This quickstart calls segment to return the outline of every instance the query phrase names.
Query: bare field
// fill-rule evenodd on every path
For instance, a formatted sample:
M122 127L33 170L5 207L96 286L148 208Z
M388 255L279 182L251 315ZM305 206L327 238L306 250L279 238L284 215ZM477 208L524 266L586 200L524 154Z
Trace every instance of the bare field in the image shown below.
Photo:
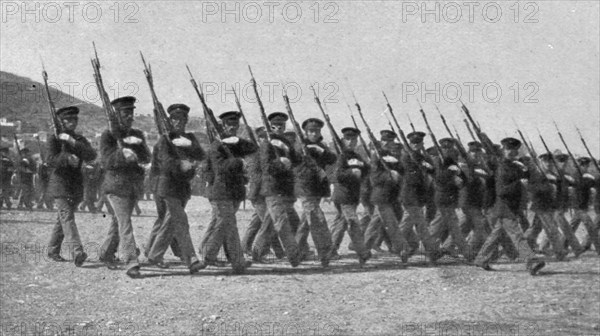
M550 262L537 277L530 277L523 265L501 260L494 272L487 272L446 256L437 267L429 267L422 256L412 257L407 268L402 268L398 259L385 254L379 255L361 269L353 252L347 250L347 236L341 247L342 259L324 270L317 261L310 261L293 270L286 261L274 261L267 264L253 265L245 275L232 275L230 267L210 267L194 276L169 251L165 260L171 263L170 269L159 269L146 264L142 266L143 279L129 279L123 270L110 270L98 261L98 249L104 239L109 219L101 214L77 213L76 218L89 258L82 268L77 268L70 262L58 263L47 260L45 251L55 213L41 211L27 212L2 210L0 231L2 246L0 270L0 286L2 335L131 335L600 335L600 260L595 251L588 251L578 259L564 262ZM196 249L210 217L210 207L204 198L194 197L188 206L192 238ZM143 214L133 218L136 241L139 246L145 243L155 218L154 202L142 201ZM252 208L238 211L238 226L242 235L252 213ZM325 206L328 221L333 220L334 214L331 207Z

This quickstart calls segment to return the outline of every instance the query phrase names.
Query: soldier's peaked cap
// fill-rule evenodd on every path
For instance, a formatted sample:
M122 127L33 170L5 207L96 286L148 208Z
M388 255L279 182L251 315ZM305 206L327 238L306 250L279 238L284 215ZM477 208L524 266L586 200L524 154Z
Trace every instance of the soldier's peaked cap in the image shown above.
M472 141L467 144L468 146L469 151L473 152L477 152L482 150L482 145L480 142L476 141Z
M564 162L568 161L570 155L562 153L560 154L555 155L556 160L559 162Z
M547 161L552 159L553 155L554 154L547 152L545 153L544 153L538 156L539 159Z
M125 97L120 97L112 101L111 104L115 109L134 108L135 108L135 103L137 99L135 97L131 96L123 96Z
M425 136L425 134L424 132L416 131L417 132L412 132L407 135L407 137L410 143L416 144L418 143L422 143Z
M282 112L274 112L270 114L269 114L267 118L269 121L273 121L275 119L286 121L289 119L288 115Z
M222 120L228 120L232 119L239 120L239 119L241 116L241 114L237 111L228 111L219 115L219 118Z
M310 126L312 127L323 128L324 124L325 123L321 120L317 118L308 118L310 119L306 119L302 124L302 129L304 129L304 130Z
M184 104L173 104L168 107L167 112L171 116L175 114L183 114L186 116L188 116L190 109L190 107Z
M443 138L439 140L439 143L442 148L452 148L455 142L454 139L450 138Z
M520 148L521 146L521 141L517 139L510 137L508 137L501 140L501 143L504 148L510 150L516 150Z
M69 116L75 116L79 114L79 108L76 106L66 106L68 107L63 107L59 109L56 111L56 115L63 118Z
M577 159L577 160L580 165L586 165L591 163L591 158L587 157L581 157Z
M357 128L351 127L346 127L341 129L342 134L352 136L357 135L361 133Z
M398 135L394 132L390 130L381 130L380 132L380 136L384 137L396 138L397 136Z

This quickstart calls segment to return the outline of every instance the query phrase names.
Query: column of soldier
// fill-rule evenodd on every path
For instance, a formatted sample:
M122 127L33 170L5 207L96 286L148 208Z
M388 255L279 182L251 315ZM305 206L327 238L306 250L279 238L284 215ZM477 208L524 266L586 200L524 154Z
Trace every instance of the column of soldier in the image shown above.
M252 78L264 126L249 131L247 140L237 135L244 114L236 94L237 110L221 113L218 120L207 106L202 90L191 80L202 103L211 141L206 153L193 134L185 131L191 107L181 103L170 105L165 112L156 96L149 66L145 71L153 98L156 123L161 137L151 152L148 148L142 131L132 128L136 98L128 96L110 100L103 88L96 56L95 76L110 126L101 135L99 157L105 172L101 189L112 209L112 219L98 259L112 269L124 262L127 276L141 278L140 250L136 246L131 216L144 182L144 165L151 162L150 174L158 216L143 252L151 266L168 269L164 256L169 247L187 266L192 274L218 263L218 253L223 248L235 274L244 273L253 262L261 264L272 250L277 257L296 267L309 257L308 236L312 237L322 267L339 258L338 250L347 231L351 241L349 248L355 252L360 265L365 264L384 243L404 267L422 246L429 262L433 264L446 254L463 257L467 262L487 270L503 253L511 260L524 263L532 276L543 268L548 257L537 252L543 251L563 261L571 249L576 258L592 245L599 252L599 197L595 198L595 221L587 214L593 189L599 190L599 179L591 175L591 164L599 165L594 158L547 152L538 156L528 141L508 137L495 144L482 132L463 103L463 109L472 123L474 140L463 146L457 133L437 141L421 108L434 147L424 150L426 133L414 130L405 136L388 103L388 109L397 129L382 130L380 141L376 140L357 102L356 106L371 141L367 144L357 126L343 128L339 137L315 94L324 119L309 118L298 124L285 94L286 111L266 114ZM71 244L74 264L80 267L86 259L74 218L74 212L83 195L81 164L95 159L97 154L88 141L76 132L79 110L75 105L52 111L57 132L48 140L46 161L52 169L48 190L58 208L58 219L51 235L48 254L54 261L65 261L60 255L62 239ZM197 255L190 234L186 206L190 198L190 184L199 162L204 161L204 172L212 213ZM245 198L251 201L255 212L241 241L235 214ZM337 213L328 227L320 202L330 195ZM326 124L334 139L332 151L323 141L321 130ZM582 222L587 232L586 241L580 242L574 233ZM300 217L293 206L299 200L303 207ZM536 243L543 230L547 237L539 247ZM526 146L529 155L520 155L520 146ZM288 119L295 131L285 132ZM570 224L564 216L570 209L572 213ZM530 224L527 217L528 207L534 218Z

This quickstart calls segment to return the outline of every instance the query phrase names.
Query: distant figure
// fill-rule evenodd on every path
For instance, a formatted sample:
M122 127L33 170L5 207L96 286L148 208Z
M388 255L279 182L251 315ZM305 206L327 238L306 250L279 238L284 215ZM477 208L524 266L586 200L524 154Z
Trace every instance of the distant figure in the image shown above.
M39 163L37 167L37 184L36 188L38 193L37 205L37 209L43 209L45 205L47 210L53 210L53 199L48 196L47 190L48 184L50 177L50 169L47 163L42 160Z
M0 150L0 207L4 207L6 204L6 208L10 210L12 206L11 199L12 194L12 190L11 179L14 172L14 165L11 159L8 154L9 152L8 147L1 147Z
M18 205L18 209L26 208L29 210L33 210L34 187L33 183L34 175L36 171L36 167L34 159L30 156L30 151L28 148L24 148L21 150L22 156L17 171L19 176L20 194Z
M95 213L97 211L95 203L96 203L100 178L101 171L99 165L96 161L86 162L82 167L83 180L84 192L84 196L83 201L78 209L84 212L87 207L91 213Z

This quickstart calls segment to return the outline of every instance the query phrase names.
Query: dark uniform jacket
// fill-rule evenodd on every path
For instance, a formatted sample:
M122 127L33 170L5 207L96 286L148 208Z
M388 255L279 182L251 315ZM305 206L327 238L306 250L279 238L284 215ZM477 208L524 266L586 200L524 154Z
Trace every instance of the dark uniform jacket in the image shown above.
M280 140L288 147L289 152L285 152L281 149L268 143L261 144L260 153L260 162L262 175L261 178L261 195L266 196L277 196L294 197L294 190L295 178L293 169L287 169L284 165L277 157L276 152L281 157L287 157L290 161L292 166L300 164L302 159L299 154L285 137L274 134L270 137L274 140Z
M566 178L558 178L556 202L558 210L564 210L568 209L570 204L569 199L570 194L569 193L569 187L575 186L576 182L570 183ZM567 173L562 173L565 174Z
M51 175L51 170L47 162L43 162L38 165L37 170L38 180L43 189L43 187L47 186Z
M14 172L14 165L12 161L9 156L2 155L0 160L0 186L4 189L10 189L11 187L11 179Z
M18 172L20 183L22 185L29 186L33 187L34 177L36 170L36 164L34 160L31 156L23 156L20 162L20 168Z
M336 155L329 150L322 142L312 143L307 143L307 145L316 145L325 150L320 154L316 149L310 148L306 148L307 155L302 158L302 162L294 168L296 178L295 189L297 197L329 197L331 192L329 186L329 181L324 171L327 165L330 165L336 162Z
M94 160L98 155L86 138L81 135L71 133L70 135L77 141L74 146L64 141L58 140L54 134L48 139L47 146L47 163L53 170L49 180L48 189L49 195L55 198L69 198L80 201L83 197L83 175L81 170L81 166L84 161ZM72 154L76 155L80 160L77 167L70 166L68 162L68 157Z
M459 177L465 182L466 178L464 174L461 170L457 172L450 170L449 167L453 165L458 167L458 163L454 159L446 158L443 161L438 158L435 158L434 191L435 189L434 201L437 208L447 207L456 208L458 205L459 192L461 187L455 183L454 177Z
M154 149L152 167L156 167L158 171L158 176L156 176L156 187L155 194L161 197L172 197L187 201L191 195L191 181L195 175L195 169L193 168L185 172L181 170L180 165L181 160L200 161L204 159L205 154L198 141L192 133L186 133L180 136L191 140L191 146L187 147L177 147L171 144L167 140L166 136L161 136ZM173 140L176 136L170 133L169 138Z
M575 187L574 208L583 210L587 210L589 206L591 195L591 188L593 188L596 183L595 180L583 178L584 177L580 177L576 180Z
M144 169L138 164L144 164L150 161L151 155L147 146L143 132L137 129L131 129L126 136L137 137L143 141L139 144L130 144L124 143L122 148L130 148L138 157L138 162L127 162L121 150L118 149L117 140L109 130L104 131L101 137L100 146L102 164L105 170L102 186L103 193L117 195L123 197L137 198L143 192Z
M334 171L334 187L332 199L335 203L342 204L351 204L355 205L359 203L360 197L360 193L363 180L368 180L369 167L367 163L365 163L357 153L352 150L346 150L338 157ZM359 169L361 172L361 178L352 173L352 169ZM356 162L349 163L349 160L356 160Z
M409 154L405 151L403 151L400 159L401 173L403 174L402 183L402 187L400 193L400 198L403 205L408 206L413 206L422 207L428 202L428 192L427 177L424 172L425 168L422 168L422 163L427 162L431 164L421 153L415 153L416 162L412 160ZM432 173L434 169L429 169L426 173Z
M520 180L529 176L529 172L523 172L519 165L514 161L506 159L502 159L497 168L495 176L496 176L495 183L496 198L493 210L493 214L495 218L513 218L519 210L522 194L522 185Z
M372 189L370 201L373 205L394 203L396 200L400 191L402 180L395 182L392 178L391 174L387 171L376 157L373 157L371 162L370 182L371 180ZM388 164L390 169L398 171L400 170L400 164Z
M261 196L262 172L261 164L260 159L260 151L258 151L250 155L246 158L247 170L248 184L247 199L251 201L255 201L264 196Z
M212 201L222 201L226 200L241 201L245 200L245 185L247 181L244 172L244 164L241 158L257 151L257 146L253 143L247 140L240 138L238 143L231 145L223 144L219 141L213 142L209 151L210 169L212 172L212 181L209 181L210 191L208 199ZM227 146L234 157L229 157L224 147Z
M557 205L556 202L556 181L552 181L548 179L543 174L536 172L531 174L528 184L528 189L531 196L531 211L551 211L556 210Z

